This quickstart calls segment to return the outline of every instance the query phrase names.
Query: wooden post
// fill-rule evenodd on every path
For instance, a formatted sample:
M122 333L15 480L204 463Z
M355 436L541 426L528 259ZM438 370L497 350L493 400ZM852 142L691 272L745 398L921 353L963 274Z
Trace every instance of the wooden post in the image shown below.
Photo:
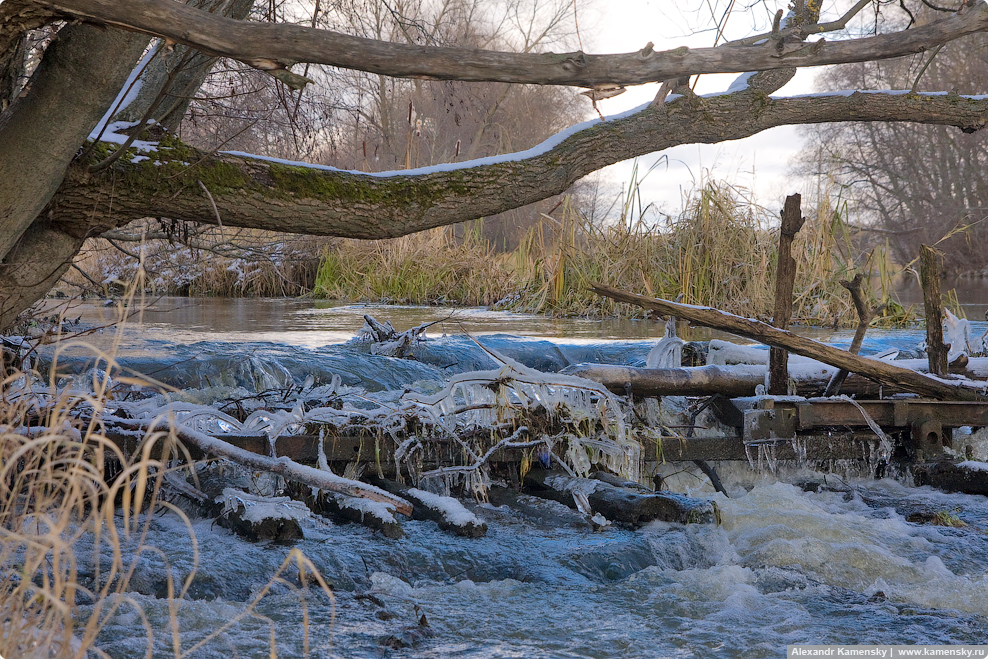
M793 288L796 271L796 263L791 254L791 248L794 237L806 220L801 215L801 195L793 194L786 198L781 215L781 220L773 326L783 330L787 329L791 320ZM784 348L772 347L770 351L769 382L768 392L772 395L786 395L788 391L788 353Z
M929 364L929 372L933 375L944 377L948 371L947 357L950 346L944 344L942 324L943 317L940 278L942 263L942 254L934 248L925 244L921 246L920 263L921 280L924 298L927 337L926 341Z

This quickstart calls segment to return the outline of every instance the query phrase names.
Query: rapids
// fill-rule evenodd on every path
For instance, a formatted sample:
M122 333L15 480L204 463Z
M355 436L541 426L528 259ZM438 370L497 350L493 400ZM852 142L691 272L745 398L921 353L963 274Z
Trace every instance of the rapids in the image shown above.
M671 479L683 491L717 501L721 524L689 526L655 523L637 531L611 527L595 533L579 514L559 504L511 493L466 506L489 525L487 538L465 540L439 531L433 522L405 521L406 539L389 540L358 525L338 525L317 517L303 523L305 538L298 546L334 588L332 600L310 586L303 600L295 567L270 584L291 548L246 542L205 519L192 524L200 556L196 566L188 529L171 513L154 517L145 544L158 550L139 552L136 537L125 541L124 556L137 561L127 600L105 625L98 643L113 658L145 656L146 630L138 605L153 632L154 657L174 657L166 576L181 580L196 569L196 577L177 611L183 651L221 630L188 656L199 658L268 657L272 640L278 657L301 657L307 644L312 657L780 657L788 644L986 644L988 632L988 499L906 486L892 479L876 481L851 471L826 476L787 464L763 474L740 462L716 465L732 498L713 493L703 476L689 468ZM324 384L338 374L343 385L383 393L411 386L428 390L453 373L492 365L464 331L527 365L551 371L582 360L641 365L663 329L661 323L550 320L474 310L450 310L319 306L311 302L170 300L118 337L110 329L84 339L99 349L113 351L120 363L205 400L303 382L307 375ZM361 326L363 312L391 322L400 331L423 322L445 319L427 332L434 339L416 362L372 355L348 342ZM96 364L90 349L42 350L41 363L57 362L59 372L84 374ZM915 347L923 338L918 330L870 333L863 351ZM77 547L83 581L95 578L92 564L113 561L110 551L87 537ZM966 525L947 528L907 520L948 514ZM817 332L815 336L839 346L850 342L850 332ZM810 479L826 483L817 493L787 483ZM97 323L101 308L82 308L84 325ZM687 340L711 336L693 329ZM986 324L974 323L973 334L981 336Z

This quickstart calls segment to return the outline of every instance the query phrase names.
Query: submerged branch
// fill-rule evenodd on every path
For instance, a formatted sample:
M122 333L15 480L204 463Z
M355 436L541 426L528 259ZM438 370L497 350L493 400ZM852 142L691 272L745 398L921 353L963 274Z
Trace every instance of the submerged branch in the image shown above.
M371 485L338 476L331 472L302 465L286 457L271 458L239 448L216 438L166 419L158 419L149 424L136 423L132 420L106 417L101 420L151 433L156 432L173 433L180 441L194 446L206 454L227 459L245 467L277 474L287 479L313 487L355 497L363 498L393 506L398 513L410 516L412 511L411 503Z

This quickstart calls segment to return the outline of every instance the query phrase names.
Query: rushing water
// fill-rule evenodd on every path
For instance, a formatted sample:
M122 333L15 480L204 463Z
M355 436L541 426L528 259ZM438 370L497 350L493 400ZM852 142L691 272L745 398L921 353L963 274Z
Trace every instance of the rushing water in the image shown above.
M334 587L333 601L311 588L306 594L305 627L294 569L261 598L256 610L192 653L194 657L267 657L272 629L279 657L301 657L306 637L313 657L780 657L788 644L987 644L988 616L988 499L905 486L896 481L827 477L837 491L807 492L737 463L718 466L732 498L711 494L703 479L684 472L678 482L694 494L716 499L722 523L692 526L657 523L636 531L610 527L595 533L579 515L562 505L527 497L467 505L490 526L487 538L467 539L447 535L430 522L406 521L404 540L389 540L358 525L337 525L321 519L304 522L305 539L297 545ZM373 390L397 388L490 364L463 332L529 363L551 369L582 360L640 364L663 328L657 323L553 320L472 310L339 306L293 301L165 299L117 339L112 329L86 338L100 349L114 349L122 363L182 387L244 387L339 374L350 384ZM200 552L197 576L178 613L184 649L244 612L289 554L289 547L245 542L207 519L193 524ZM133 577L131 595L155 631L155 656L172 656L165 574L182 579L194 568L188 532L174 515L155 517L147 542L162 551L143 553ZM422 363L372 356L343 345L362 326L364 312L392 322L398 330L441 319L430 331L435 347ZM113 658L144 656L145 633L140 614L126 605L108 622L99 643ZM895 345L908 348L922 340L919 332L872 333L864 351ZM955 528L908 522L910 515L949 512L967 525ZM76 348L59 358L65 369L84 370L89 365ZM794 468L783 477L791 482L823 476ZM818 333L819 338L846 345L849 332ZM100 308L80 308L84 324L97 322ZM431 635L412 633L422 612L427 617Z

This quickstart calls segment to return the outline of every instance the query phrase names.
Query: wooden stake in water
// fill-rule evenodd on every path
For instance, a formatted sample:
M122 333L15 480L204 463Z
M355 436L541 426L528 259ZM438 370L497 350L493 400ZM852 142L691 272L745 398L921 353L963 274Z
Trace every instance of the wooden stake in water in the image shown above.
M926 341L930 375L945 376L948 371L948 362L947 357L950 346L944 344L942 324L943 317L940 278L942 263L942 253L929 245L921 245L920 264L921 281L923 289L927 337Z
M796 263L791 254L791 248L794 237L804 223L800 207L801 195L793 194L786 198L781 215L781 222L775 303L773 326L783 330L787 329L792 316L793 289L796 270ZM770 352L769 383L768 393L772 395L786 395L788 391L788 353L784 348L771 347Z

